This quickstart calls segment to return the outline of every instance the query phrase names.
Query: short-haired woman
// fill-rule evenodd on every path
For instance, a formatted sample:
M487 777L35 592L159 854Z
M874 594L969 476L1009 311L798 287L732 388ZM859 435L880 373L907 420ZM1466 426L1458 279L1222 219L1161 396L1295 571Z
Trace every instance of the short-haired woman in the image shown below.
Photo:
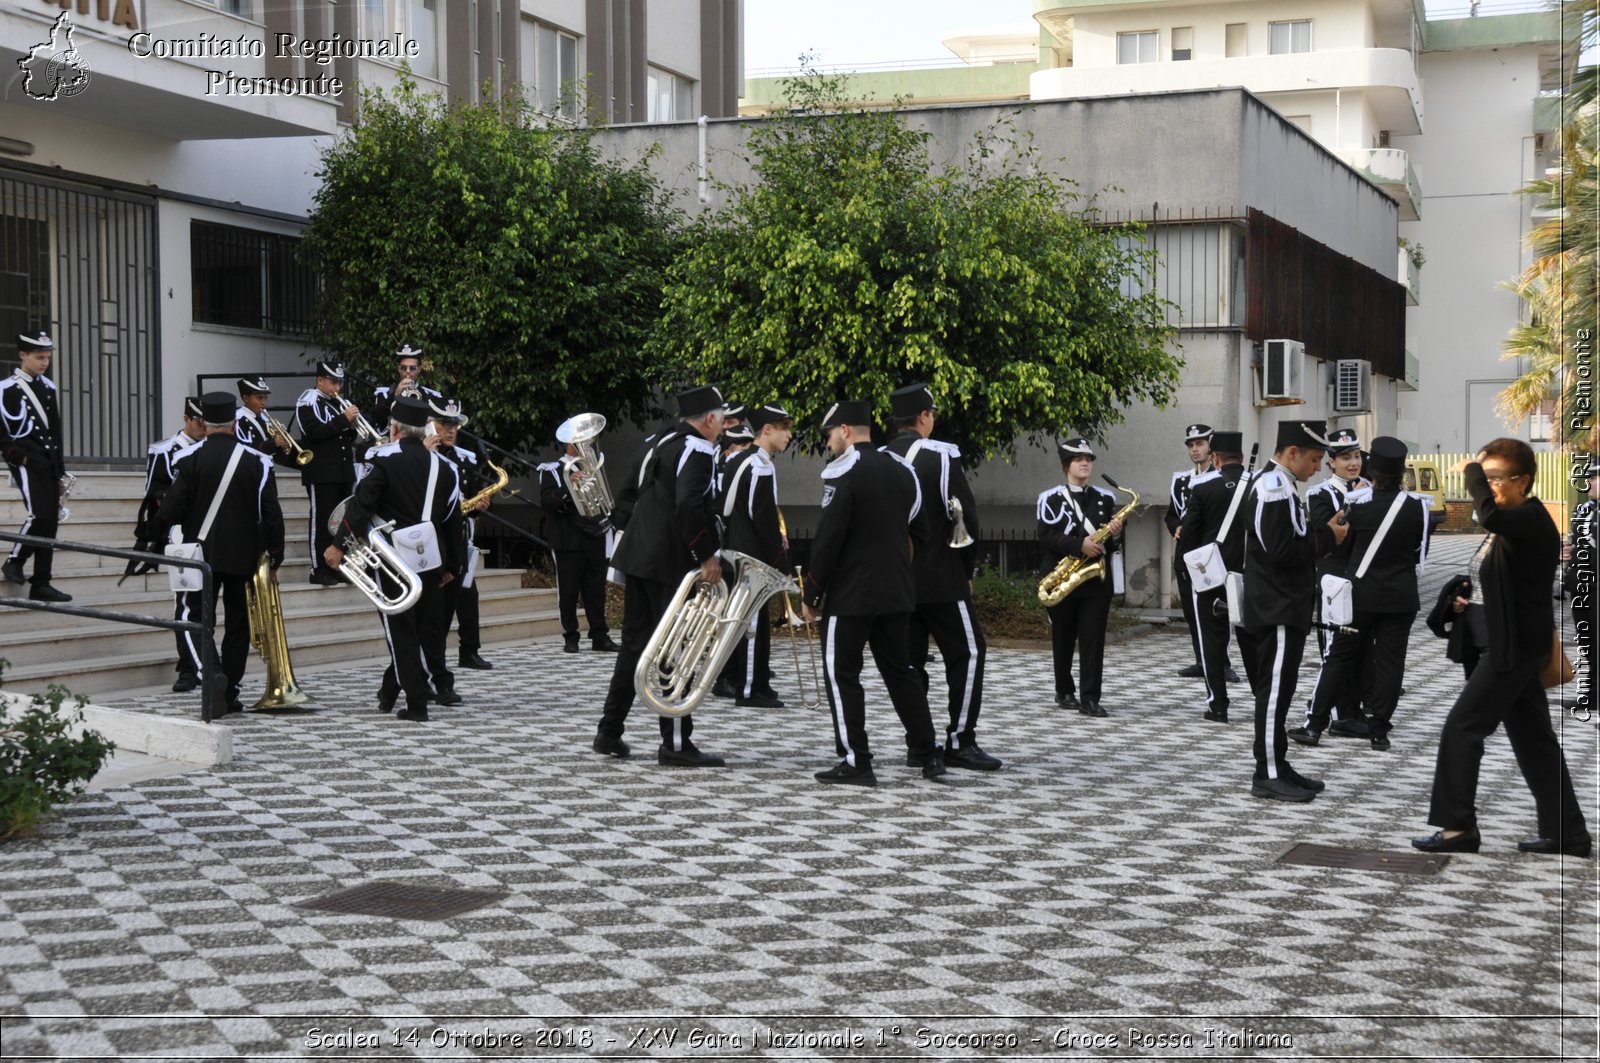
M1537 466L1532 449L1522 441L1501 437L1490 442L1465 469L1465 481L1480 525L1489 534L1470 565L1470 604L1457 600L1474 642L1484 655L1446 718L1440 740L1429 818L1440 830L1411 844L1429 852L1477 852L1481 842L1476 816L1475 795L1485 740L1501 723L1536 804L1538 836L1518 843L1520 851L1588 856L1592 845L1560 746L1554 734L1540 674L1551 653L1554 627L1550 594L1560 550L1560 533L1541 502L1530 494Z

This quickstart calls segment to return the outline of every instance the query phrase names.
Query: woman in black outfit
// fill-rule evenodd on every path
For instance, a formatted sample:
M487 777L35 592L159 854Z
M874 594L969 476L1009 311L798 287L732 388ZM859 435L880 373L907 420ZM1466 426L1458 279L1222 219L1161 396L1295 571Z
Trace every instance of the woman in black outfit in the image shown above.
M1429 819L1442 829L1411 844L1429 852L1477 852L1481 843L1474 800L1485 739L1502 723L1537 807L1538 836L1518 843L1520 851L1588 856L1592 845L1560 746L1553 732L1540 673L1551 652L1554 627L1550 592L1560 551L1560 533L1540 501L1530 496L1536 465L1532 449L1525 442L1501 437L1489 443L1465 469L1465 481L1481 527L1490 534L1471 563L1469 599L1455 602L1483 656L1446 719L1441 735Z

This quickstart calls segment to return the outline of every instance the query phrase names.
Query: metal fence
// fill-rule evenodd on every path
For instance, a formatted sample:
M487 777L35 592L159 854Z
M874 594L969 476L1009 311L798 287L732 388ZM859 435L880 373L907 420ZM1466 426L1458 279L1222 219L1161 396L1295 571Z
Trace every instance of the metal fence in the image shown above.
M1568 500L1579 487L1571 479L1571 464L1567 454L1558 451L1536 452L1537 473L1532 494L1546 502L1560 502ZM1465 500L1469 497L1465 488L1464 473L1454 467L1466 461L1475 460L1476 454L1449 452L1410 454L1408 460L1433 462L1440 471L1441 487L1445 498L1453 500Z

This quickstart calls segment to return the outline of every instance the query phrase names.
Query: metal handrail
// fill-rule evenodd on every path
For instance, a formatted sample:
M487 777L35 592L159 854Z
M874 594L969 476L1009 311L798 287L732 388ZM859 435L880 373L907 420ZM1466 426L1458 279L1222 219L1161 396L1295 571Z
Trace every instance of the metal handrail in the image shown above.
M212 722L213 678L217 669L214 640L215 616L214 575L208 562L153 553L0 531L0 540L23 544L34 548L81 553L202 570L201 617L200 621L170 620L137 614L0 596L0 605L171 630L196 632L203 635L201 650L202 682L201 716L204 723Z

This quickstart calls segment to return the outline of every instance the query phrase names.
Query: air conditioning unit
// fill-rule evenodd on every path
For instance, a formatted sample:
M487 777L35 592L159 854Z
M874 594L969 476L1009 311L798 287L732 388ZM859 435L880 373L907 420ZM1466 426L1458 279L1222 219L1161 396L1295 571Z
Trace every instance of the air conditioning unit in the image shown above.
M1372 410L1371 394L1372 388L1370 361L1359 359L1340 359L1335 362L1333 412L1338 413L1366 413Z
M1269 339L1264 342L1262 373L1262 397L1269 401L1303 401L1304 392L1303 381L1304 343L1288 339Z

